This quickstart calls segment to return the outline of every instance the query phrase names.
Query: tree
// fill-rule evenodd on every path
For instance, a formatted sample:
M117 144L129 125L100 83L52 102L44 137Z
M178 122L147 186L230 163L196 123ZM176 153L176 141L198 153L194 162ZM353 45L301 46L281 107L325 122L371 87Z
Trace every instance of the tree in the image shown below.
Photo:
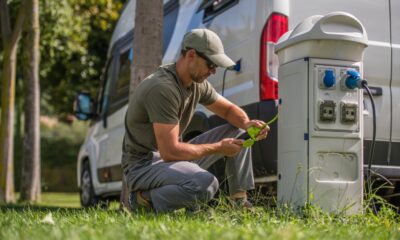
M24 0L21 3L14 28L12 29L9 11L9 4L7 0L0 0L0 21L2 34L3 50L3 69L1 77L2 81L1 115L0 140L0 202L10 202L14 201L13 156L14 114L15 90L16 64L16 57L18 44L25 15L25 4Z
M43 114L56 116L62 119L72 113L72 103L77 92L82 90L89 91L93 97L98 90L100 82L99 80L107 57L107 51L114 26L119 16L119 12L122 7L125 0L74 0L56 1L40 0L40 22L44 23L41 27L41 67L40 71L41 87L41 110Z
M27 0L26 4L26 18L23 31L23 59L25 100L24 111L25 115L24 128L24 151L22 169L21 193L20 198L23 201L35 202L40 200L41 189L40 172L40 124L39 120L40 116L40 108L39 97L40 93L39 74L39 63L40 59L39 42L40 27L39 24L39 4L38 0Z
M131 66L130 95L131 95L133 91L140 81L150 74L161 64L162 56L162 36L163 14L163 0L153 0L141 1L136 1L134 38L133 45L134 58ZM120 208L128 206L129 209L128 201L129 191L127 187L125 178L123 177L122 189L120 203L121 203Z

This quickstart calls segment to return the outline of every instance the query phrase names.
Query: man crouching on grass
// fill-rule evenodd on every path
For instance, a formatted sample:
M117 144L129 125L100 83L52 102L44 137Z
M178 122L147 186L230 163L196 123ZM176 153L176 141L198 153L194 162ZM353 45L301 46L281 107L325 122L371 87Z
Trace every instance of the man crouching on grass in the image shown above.
M217 67L230 67L235 64L224 52L222 42L214 32L206 29L196 29L187 33L184 37L180 56L176 63L162 66L138 85L130 99L125 121L126 132L124 138L122 164L128 187L130 191L129 203L132 210L143 209L152 209L158 212L166 212L186 207L194 207L213 198L219 187L218 181L214 175L206 170L218 160L227 155L226 168L226 175L228 180L230 197L238 207L251 208L251 204L247 199L246 191L254 188L254 182L251 157L251 149L242 147L243 140L235 139L246 131L243 130L253 126L262 127L265 122L258 120L250 120L243 110L218 94L206 79L216 72ZM202 134L187 143L181 142L181 136L190 122L198 102L220 117L226 120L228 124L220 126ZM258 134L258 139L265 139L269 130L268 125Z

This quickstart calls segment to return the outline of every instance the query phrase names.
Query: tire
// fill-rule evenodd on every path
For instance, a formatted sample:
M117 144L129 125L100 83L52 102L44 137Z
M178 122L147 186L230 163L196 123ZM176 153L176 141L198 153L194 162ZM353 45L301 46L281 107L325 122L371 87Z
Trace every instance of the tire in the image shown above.
M100 197L96 195L94 191L92 178L91 174L89 161L88 160L83 163L81 174L81 179L80 196L81 206L86 208L90 207L94 207L98 205L100 205L100 207L105 208L108 206L107 202L102 201Z

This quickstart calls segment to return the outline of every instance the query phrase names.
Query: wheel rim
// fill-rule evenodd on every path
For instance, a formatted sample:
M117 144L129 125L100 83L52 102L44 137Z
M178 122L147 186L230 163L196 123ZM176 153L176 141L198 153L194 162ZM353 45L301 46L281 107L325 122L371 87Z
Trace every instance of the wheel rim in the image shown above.
M89 203L91 190L92 185L91 180L90 174L88 170L86 169L85 169L82 175L81 195L82 203L87 204Z

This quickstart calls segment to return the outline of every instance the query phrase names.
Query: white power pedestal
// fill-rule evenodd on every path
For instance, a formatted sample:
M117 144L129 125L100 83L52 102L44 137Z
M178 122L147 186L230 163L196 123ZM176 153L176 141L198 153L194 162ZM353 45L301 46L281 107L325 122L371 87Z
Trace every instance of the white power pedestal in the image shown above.
M279 40L276 50L281 64L279 70L279 96L281 100L279 111L278 134L278 201L282 204L287 204L291 207L295 208L303 206L308 203L318 206L327 211L357 213L362 209L363 189L363 92L359 89L351 89L346 86L345 81L348 76L347 72L350 68L362 74L362 54L367 42L366 33L360 22L348 13L330 13L325 16L312 16L304 21L292 31L287 33ZM350 41L348 34L359 32ZM357 30L348 31L348 26ZM330 31L323 31L324 27Z

